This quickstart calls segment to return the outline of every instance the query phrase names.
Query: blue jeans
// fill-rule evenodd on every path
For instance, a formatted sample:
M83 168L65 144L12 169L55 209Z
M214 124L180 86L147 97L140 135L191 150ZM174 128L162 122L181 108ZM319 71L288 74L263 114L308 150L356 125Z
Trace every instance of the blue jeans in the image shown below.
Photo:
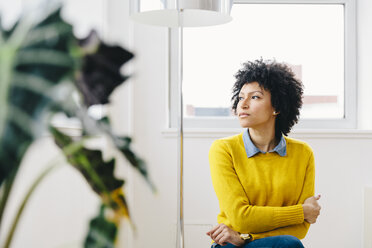
M247 243L241 248L304 248L304 247L299 239L293 236L289 235L282 235L278 236L275 236L258 239ZM217 248L221 247L226 248L233 248L238 247L229 243L227 245L223 246L217 244L213 244L211 248Z

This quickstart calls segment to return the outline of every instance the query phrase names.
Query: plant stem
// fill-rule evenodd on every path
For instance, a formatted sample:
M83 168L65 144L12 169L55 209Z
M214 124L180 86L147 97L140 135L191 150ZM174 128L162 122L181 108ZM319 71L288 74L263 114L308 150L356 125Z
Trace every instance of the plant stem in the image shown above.
M18 168L15 168L15 170L9 174L8 178L4 181L4 191L2 195L1 194L0 205L0 227L1 229L2 218L10 191L11 191L16 174L17 174Z
M29 190L21 205L15 218L12 225L5 243L4 248L8 248L9 247L16 228L19 220L21 216L30 197L36 188L44 178L47 175L54 169L58 167L60 165L58 164L54 164L43 171L35 181Z
M49 163L53 165L47 167L39 176L34 182L31 187L28 191L22 203L19 208L16 216L9 231L8 236L5 243L4 248L9 248L18 223L21 216L32 194L35 190L36 188L45 177L47 175L54 169L61 165L58 162L58 158L52 161ZM83 141L84 143L85 139L82 139L81 141L73 143L65 147L64 152L66 156L72 154L77 151L83 146ZM12 182L9 184L12 184L13 180Z

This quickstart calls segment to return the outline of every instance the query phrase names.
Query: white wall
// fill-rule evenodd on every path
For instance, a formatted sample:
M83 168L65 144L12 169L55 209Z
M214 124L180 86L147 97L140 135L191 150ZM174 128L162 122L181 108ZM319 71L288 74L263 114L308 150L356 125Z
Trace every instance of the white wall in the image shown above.
M372 110L371 112L372 104L372 97L369 96L372 91L372 72L371 68L372 62L371 60L372 56L372 48L371 44L372 40L372 31L371 27L372 21L372 17L371 13L372 9L372 1L364 0L358 0L357 3L357 74L358 82L357 80L358 88L358 123L359 128L364 129L372 129Z

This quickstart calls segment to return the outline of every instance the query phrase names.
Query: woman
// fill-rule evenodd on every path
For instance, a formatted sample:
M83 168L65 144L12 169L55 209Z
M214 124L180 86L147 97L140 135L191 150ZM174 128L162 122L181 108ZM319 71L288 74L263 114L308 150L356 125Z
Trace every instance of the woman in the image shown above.
M261 60L246 63L242 69L235 75L236 79L233 89L233 110L238 117L241 126L248 129L239 135L216 140L211 146L209 156L212 182L219 201L220 212L217 218L219 224L207 233L214 242L212 247L242 247L246 248L265 247L288 247L293 248L304 247L299 239L304 238L311 224L315 223L320 211L320 207L318 203L320 196L314 196L314 181L315 175L313 154L311 149L306 143L286 137L293 125L298 121L299 111L302 105L302 97L303 91L302 84L294 75L288 66L272 61L265 61Z

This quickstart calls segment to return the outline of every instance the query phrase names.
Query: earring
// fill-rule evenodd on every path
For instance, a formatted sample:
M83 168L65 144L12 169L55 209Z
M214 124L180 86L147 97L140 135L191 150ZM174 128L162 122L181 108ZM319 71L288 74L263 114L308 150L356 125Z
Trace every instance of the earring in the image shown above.
M273 115L277 115L279 114L275 111L274 110Z

